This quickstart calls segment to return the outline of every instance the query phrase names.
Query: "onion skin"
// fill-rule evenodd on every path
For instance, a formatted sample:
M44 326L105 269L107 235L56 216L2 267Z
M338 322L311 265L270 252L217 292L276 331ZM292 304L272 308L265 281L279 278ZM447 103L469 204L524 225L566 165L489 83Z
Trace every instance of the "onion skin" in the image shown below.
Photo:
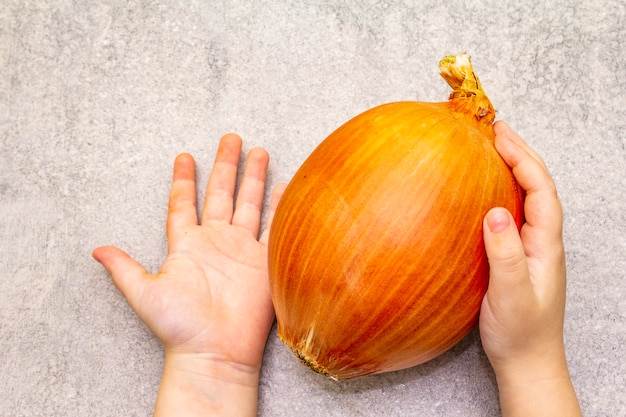
M284 193L275 214L270 232L269 249L270 287L278 324L279 338L309 367L334 379L345 379L406 368L428 361L452 347L476 326L481 302L487 288L489 269L482 236L483 217L489 209L500 205L510 210L519 228L523 220L522 193L510 170L494 148L493 108L474 74L468 56L461 55L441 60L442 75L454 90L449 101L440 103L398 102L375 107L353 118L327 137L300 167Z

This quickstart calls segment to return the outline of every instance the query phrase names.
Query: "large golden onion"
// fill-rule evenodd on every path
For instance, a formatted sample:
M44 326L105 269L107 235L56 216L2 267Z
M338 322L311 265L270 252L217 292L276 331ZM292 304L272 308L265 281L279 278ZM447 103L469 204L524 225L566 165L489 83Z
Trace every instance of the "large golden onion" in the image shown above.
M279 337L303 362L316 371L338 380L411 367L431 359L452 347L476 325L481 302L488 284L488 265L482 239L482 220L487 211L496 206L508 207L520 227L523 217L521 191L511 172L494 148L494 110L474 73L468 55L445 57L440 63L441 73L453 90L449 101L437 103L405 102L390 103L368 110L344 124L323 141L298 170L282 197L273 220L269 244L269 268L272 297L277 317Z

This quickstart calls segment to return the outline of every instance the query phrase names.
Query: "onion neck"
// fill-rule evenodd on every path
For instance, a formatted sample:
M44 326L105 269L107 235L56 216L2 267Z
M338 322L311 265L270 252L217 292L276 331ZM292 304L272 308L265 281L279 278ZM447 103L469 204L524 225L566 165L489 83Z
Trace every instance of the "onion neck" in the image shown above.
M449 103L455 111L468 115L477 121L482 128L488 127L493 132L492 126L495 118L495 109L484 91L480 82L473 69L471 62L471 57L465 53L455 55L447 56L440 61L440 74L453 90L449 97Z

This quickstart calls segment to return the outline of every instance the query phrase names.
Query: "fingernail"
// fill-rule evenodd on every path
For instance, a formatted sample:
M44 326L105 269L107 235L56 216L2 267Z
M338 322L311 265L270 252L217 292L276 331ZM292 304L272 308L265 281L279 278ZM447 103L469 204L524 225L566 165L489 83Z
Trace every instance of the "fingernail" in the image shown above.
M501 233L509 227L511 222L510 217L506 209L502 208L494 208L487 213L486 219L489 230L493 233Z

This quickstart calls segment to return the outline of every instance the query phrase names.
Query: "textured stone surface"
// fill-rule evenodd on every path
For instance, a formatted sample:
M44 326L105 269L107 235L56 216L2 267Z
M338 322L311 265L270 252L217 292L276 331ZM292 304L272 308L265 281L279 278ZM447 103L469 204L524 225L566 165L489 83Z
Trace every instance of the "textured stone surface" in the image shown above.
M4 1L0 6L0 398L0 416L150 416L162 367L162 348L126 304L103 269L90 258L91 249L102 244L120 245L151 269L157 269L166 254L164 224L172 161L178 152L191 151L199 162L199 182L205 184L219 137L230 130L241 134L246 147L263 146L272 154L270 182L287 181L314 147L343 121L372 106L395 100L439 101L447 98L448 88L438 75L437 60L448 54L468 51L499 116L513 126L545 159L556 180L564 206L569 285L565 337L572 375L586 416L626 416L626 216L625 7L620 0L492 1L304 1L300 2L192 1ZM304 369L271 333L261 383L260 416L497 416L499 412L494 378L476 332L444 356L417 368L344 383L333 383Z

